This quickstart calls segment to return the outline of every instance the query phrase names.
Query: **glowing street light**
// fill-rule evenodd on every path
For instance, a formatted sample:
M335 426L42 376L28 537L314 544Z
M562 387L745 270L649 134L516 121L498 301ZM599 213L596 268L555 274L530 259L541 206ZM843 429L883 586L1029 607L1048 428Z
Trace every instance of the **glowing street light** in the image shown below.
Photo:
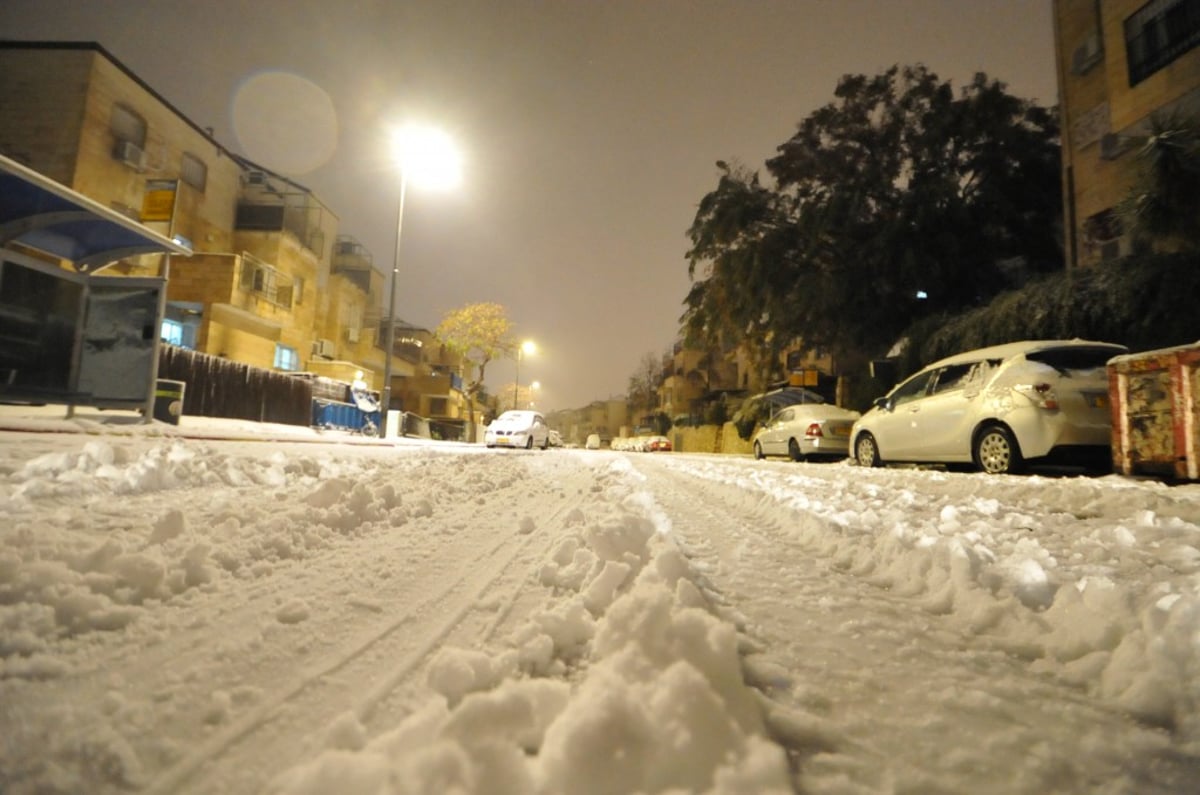
M400 171L400 187L396 226L396 235L387 324L385 352L384 383L381 399L381 408L386 437L391 398L392 363L395 337L395 307L398 282L402 225L407 186L410 179L416 185L433 189L446 189L456 186L461 180L461 157L450 138L439 130L420 126L408 125L397 130L393 136L393 155Z
M526 339L517 349L516 368L516 373L514 382L513 405L514 410L518 408L519 370L521 361L524 355L533 355L537 350L535 342Z

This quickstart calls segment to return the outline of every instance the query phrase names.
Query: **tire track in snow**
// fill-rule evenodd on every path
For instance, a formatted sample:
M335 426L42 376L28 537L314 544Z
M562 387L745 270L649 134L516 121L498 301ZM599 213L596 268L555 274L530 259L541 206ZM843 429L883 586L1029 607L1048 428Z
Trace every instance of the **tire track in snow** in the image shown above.
M244 740L270 724L308 691L358 662L420 616L449 608L449 612L414 641L409 639L410 649L387 675L375 682L367 693L349 708L360 722L369 721L386 698L412 676L477 606L483 595L508 573L514 561L536 543L543 543L553 521L577 505L581 500L562 495L559 502L533 532L516 536L517 542L513 544L515 531L503 537L471 561L454 568L460 574L435 594L348 644L341 645L230 725L204 741L191 753L160 774L144 791L148 795L173 795L189 785L203 767L244 744ZM514 603L521 592L521 583L527 578L520 578L511 599Z
M1154 767L1146 781L1186 781L1187 761L1144 752L1109 739L1131 737L1130 718L1033 669L1025 659L999 651L919 606L919 598L895 593L844 565L834 546L814 542L816 523L828 523L830 535L842 529L831 523L840 502L864 488L900 494L912 484L848 481L845 473L804 465L787 474L790 483L825 492L809 495L820 515L795 508L802 500L784 490L730 485L772 470L689 461L686 457L633 458L686 542L714 558L712 579L751 638L744 665L748 681L762 689L772 734L789 750L798 791L820 791L838 781L873 791L971 791L979 793L1041 792L1065 769L1071 781L1138 780L1140 769ZM1049 724L1062 739L1061 746L1029 754L1014 749L1035 747ZM800 660L790 671L776 662L780 659ZM1157 747L1152 731L1146 730L1146 747Z

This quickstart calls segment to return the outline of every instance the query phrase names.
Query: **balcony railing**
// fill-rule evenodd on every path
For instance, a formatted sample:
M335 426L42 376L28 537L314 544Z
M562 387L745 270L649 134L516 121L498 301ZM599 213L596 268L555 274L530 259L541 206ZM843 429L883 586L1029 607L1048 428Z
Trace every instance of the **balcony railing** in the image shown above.
M240 285L242 289L276 306L287 309L293 307L295 279L248 253L243 253Z

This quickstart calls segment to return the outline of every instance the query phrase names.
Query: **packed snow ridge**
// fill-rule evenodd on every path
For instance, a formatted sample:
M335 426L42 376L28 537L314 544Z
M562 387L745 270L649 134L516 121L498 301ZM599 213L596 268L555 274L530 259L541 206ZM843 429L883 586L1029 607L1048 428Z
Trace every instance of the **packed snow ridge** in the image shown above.
M480 448L223 443L169 438L15 434L0 456L0 628L0 788L6 792L545 793L659 792L1119 791L1184 792L1200 768L1200 488L1118 478L1002 477L680 455L629 456L603 451L486 451Z

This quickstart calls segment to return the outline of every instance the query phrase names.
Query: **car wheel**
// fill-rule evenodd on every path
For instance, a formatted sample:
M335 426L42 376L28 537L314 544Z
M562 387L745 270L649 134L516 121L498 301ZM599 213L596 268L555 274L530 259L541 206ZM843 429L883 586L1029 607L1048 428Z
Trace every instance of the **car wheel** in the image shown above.
M489 449L492 449L496 446L493 444L486 444L485 446Z
M803 461L805 458L800 449L798 442L794 438L789 440L788 447L788 454L791 460L797 462Z
M540 450L547 450L549 447L549 438L548 436L541 446Z
M534 445L532 434L527 439L527 441L525 445L525 449L532 450Z
M973 452L975 462L980 471L990 474L1015 474L1021 470L1023 462L1017 442L1009 430L1002 426L994 425L984 429L976 439Z
M860 435L855 444L855 457L859 466L872 467L876 467L882 464L876 443L872 435L868 433L864 433Z
M756 441L753 446L753 452L755 460L760 460L765 457L760 443Z

